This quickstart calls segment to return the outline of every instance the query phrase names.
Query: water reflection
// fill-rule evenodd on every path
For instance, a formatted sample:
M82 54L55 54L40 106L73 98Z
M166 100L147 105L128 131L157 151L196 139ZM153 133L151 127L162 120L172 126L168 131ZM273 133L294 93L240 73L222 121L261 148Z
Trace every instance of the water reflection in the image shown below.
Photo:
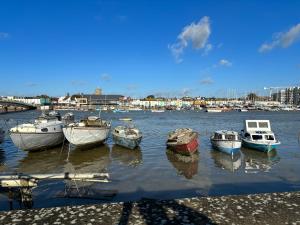
M65 165L67 166L71 166L70 170L74 172L73 170L76 170L76 172L102 172L106 171L111 161L109 156L110 150L108 145L105 144L103 145L91 148L81 149L83 148L77 149L71 149L68 157L68 164ZM69 168L64 168L67 169Z
M257 151L249 149L244 148L243 147L242 152L244 156L245 166L245 173L252 173L265 172L269 172L273 166L279 162L280 158L277 154L276 150L273 150L267 153Z
M131 150L131 149L124 148L120 146L116 145L115 144L112 148L111 155L112 160L120 162L120 163L128 166L135 167L139 166L143 162L142 153L141 149L139 148Z
M19 166L18 164L17 172L28 173L43 173L60 172L62 169L65 162L66 156L66 151L61 151L61 147L57 148L49 149L45 151L31 152L27 152L27 154L24 158L19 161Z
M167 148L166 153L167 157L169 161L177 171L178 173L179 174L184 176L185 178L190 179L195 175L198 173L198 166L199 156L198 151L193 154L189 156L185 156L180 154L178 154L168 149Z
M4 149L0 146L0 168L4 167L5 163L5 153Z
M214 161L215 165L220 168L225 169L229 171L233 172L241 167L242 161L241 153L239 152L233 155L234 156L215 150L211 150L211 156Z

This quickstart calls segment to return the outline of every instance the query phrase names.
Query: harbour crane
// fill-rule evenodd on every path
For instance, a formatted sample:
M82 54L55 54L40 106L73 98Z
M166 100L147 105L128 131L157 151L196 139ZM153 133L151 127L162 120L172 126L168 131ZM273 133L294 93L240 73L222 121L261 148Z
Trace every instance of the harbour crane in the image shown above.
M273 90L277 90L278 91L280 89L290 88L288 87L264 87L264 90L270 90L269 95L269 97L272 97L272 92Z

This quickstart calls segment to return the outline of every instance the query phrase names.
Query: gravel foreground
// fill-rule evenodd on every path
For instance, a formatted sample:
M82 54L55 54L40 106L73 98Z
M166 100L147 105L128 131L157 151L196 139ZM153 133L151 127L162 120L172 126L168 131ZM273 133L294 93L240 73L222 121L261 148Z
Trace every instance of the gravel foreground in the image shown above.
M115 203L108 203L95 205L72 206L24 210L20 210L0 212L0 224L84 224L88 225L95 224L117 224L121 225L130 224L144 224L148 225L157 224L235 224L293 224L300 224L300 192L285 192L281 193L274 193L236 196L208 197L200 197L160 201L151 199L143 199L137 202Z

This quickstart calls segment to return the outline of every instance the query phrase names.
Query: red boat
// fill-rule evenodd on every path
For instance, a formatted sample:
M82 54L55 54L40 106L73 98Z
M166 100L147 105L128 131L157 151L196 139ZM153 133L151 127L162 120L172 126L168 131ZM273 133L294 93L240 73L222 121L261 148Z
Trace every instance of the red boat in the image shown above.
M197 151L198 145L198 133L189 128L179 128L181 129L176 129L176 130L169 133L167 143L167 147L178 153L186 155L189 155Z

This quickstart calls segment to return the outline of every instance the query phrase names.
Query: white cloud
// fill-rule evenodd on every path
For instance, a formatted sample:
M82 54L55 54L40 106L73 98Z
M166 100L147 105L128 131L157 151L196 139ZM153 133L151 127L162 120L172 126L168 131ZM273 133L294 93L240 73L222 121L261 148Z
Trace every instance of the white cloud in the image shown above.
M229 61L225 59L221 59L219 62L219 66L224 66L228 67L232 66L232 63Z
M181 56L183 53L185 48L187 48L190 42L192 44L192 48L197 49L203 49L207 52L212 49L212 45L208 43L207 42L211 32L210 25L209 17L205 16L205 17L201 18L199 22L198 23L194 23L194 22L187 26L183 28L182 32L178 35L177 40L177 42L168 46L172 53L178 63L182 62L182 60Z
M260 48L259 47L259 52L263 53L264 52L270 51L275 48L277 47L286 48L290 46L298 40L300 39L300 23L298 23L298 24L292 27L286 32L282 32L274 34L273 35L273 41L270 43L266 43L262 44Z
M201 80L200 79L200 84L205 85L213 84L214 82L212 78L211 77L207 77L205 78Z
M111 80L111 76L109 74L105 73L103 73L100 78L101 78L102 81L110 81Z
M11 36L7 33L5 32L0 32L0 41L2 39L6 39L10 37Z

